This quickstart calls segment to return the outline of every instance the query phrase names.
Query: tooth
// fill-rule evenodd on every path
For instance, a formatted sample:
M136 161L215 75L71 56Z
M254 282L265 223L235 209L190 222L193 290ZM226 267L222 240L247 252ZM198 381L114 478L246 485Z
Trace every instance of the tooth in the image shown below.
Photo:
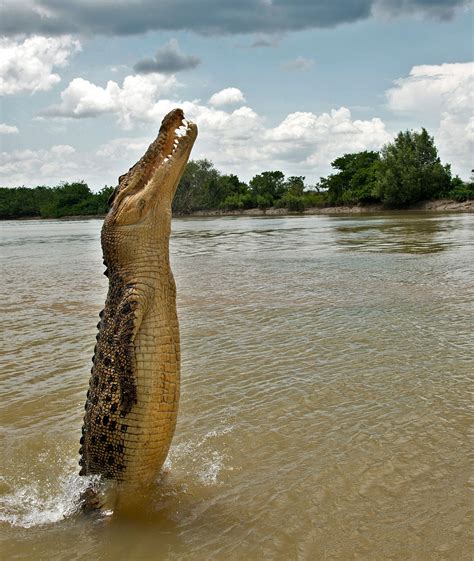
M188 126L188 121L184 118L182 121L182 122L187 129Z
M175 135L179 137L181 137L185 136L187 132L187 128L183 125L176 129L175 130Z

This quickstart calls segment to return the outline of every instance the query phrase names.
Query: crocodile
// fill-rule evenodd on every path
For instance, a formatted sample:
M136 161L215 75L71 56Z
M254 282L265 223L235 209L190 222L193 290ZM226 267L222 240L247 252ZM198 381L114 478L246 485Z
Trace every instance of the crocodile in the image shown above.
M175 284L170 265L169 246L172 201L197 135L197 125L185 119L182 109L175 109L164 117L157 137L140 160L125 174L119 177L118 184L109 201L110 206L101 230L101 244L109 285L104 309L100 313L87 399L80 443L80 475L95 476L134 491L148 488L155 480L167 456L176 425L180 386L180 346Z

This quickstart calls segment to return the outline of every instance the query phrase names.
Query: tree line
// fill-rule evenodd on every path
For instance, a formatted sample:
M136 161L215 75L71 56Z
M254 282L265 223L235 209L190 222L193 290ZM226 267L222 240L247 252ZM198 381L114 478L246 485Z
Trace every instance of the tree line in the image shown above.
M0 219L36 217L47 218L58 218L66 216L91 215L98 215L105 214L108 210L108 199L115 188L107 186L97 193L93 193L85 182L64 183L56 187L40 186L33 188L20 187L16 188L0 188Z
M380 203L388 207L403 208L421 201L444 198L462 201L474 199L474 181L464 182L457 176L452 176L450 165L441 163L433 138L424 128L420 132L408 131L400 132L393 142L383 147L381 151L365 151L347 154L335 159L331 164L335 171L313 186L306 185L304 176L286 176L280 171L265 171L256 175L247 183L243 182L234 174L223 174L207 159L188 161L173 202L173 212L177 214L190 214L197 211L216 210L230 211L255 208L266 209L272 207L285 208L296 213L310 207L355 204ZM108 211L108 200L114 187L105 187L97 193L93 193L85 182L72 182L53 187L41 186L34 188L0 188L0 219L30 217L56 218L66 216L89 215L102 215Z

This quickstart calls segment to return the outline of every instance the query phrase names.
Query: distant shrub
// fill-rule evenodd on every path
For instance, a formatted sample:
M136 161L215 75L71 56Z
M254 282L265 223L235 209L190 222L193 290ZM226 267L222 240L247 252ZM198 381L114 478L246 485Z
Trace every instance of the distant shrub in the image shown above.
M256 203L258 208L261 209L266 209L271 207L273 203L273 201L271 197L267 195L257 195L256 198Z
M279 208L285 208L293 212L300 212L304 211L305 207L305 200L303 196L297 196L287 192L283 197L276 202L276 206Z
M463 186L459 186L450 191L446 194L448 199L449 198L459 202L462 202L470 200L474 200L474 184L464 184Z
M225 210L237 210L248 209L254 207L254 199L250 193L239 194L235 193L234 194L227 196L224 200L219 206L220 209Z
M328 204L327 192L309 191L305 192L303 196L305 205L306 208L313 207L322 207Z

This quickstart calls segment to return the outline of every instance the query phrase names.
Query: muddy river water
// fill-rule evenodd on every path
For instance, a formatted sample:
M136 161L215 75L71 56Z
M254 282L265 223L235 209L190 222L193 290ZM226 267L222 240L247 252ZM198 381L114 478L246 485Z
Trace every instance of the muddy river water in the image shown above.
M472 473L467 436L469 397L474 369L474 214L398 214L364 216L244 217L174 219L171 252L177 286L182 342L182 393L178 425L165 472L157 480L148 511L135 519L85 516L78 512L78 499L85 482L78 475L78 446L97 320L106 293L99 238L101 220L0 222L1 287L0 412L1 439L0 520L0 556L2 560L61 561L293 561L463 561L471 559L469 478Z

